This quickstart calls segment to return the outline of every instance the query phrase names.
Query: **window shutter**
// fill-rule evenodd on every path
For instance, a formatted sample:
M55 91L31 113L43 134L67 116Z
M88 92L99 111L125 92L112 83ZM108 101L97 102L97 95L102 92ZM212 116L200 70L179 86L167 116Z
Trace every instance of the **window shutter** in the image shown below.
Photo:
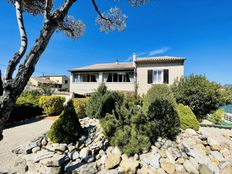
M169 69L164 69L163 74L163 83L168 84L169 84Z
M150 84L153 82L152 77L152 73L153 71L152 70L148 70L148 76L147 83Z

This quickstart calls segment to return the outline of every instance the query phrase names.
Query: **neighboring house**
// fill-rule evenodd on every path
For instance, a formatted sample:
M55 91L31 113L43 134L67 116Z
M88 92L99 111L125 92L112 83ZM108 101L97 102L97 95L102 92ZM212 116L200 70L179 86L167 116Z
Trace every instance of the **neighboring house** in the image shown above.
M52 76L43 76L35 77L31 77L28 83L29 86L36 87L41 87L42 85L46 85L59 91L68 91L69 89L69 78L67 76L61 75L56 75Z
M118 62L107 64L96 64L73 69L70 70L71 74L70 83L70 92L81 95L87 95L93 93L97 89L100 84L104 83L109 90L117 91L132 92L136 92L141 95L146 93L152 85L159 84L173 84L174 80L180 78L184 76L184 64L185 58L181 57L172 57L166 56L158 57L154 57L136 58L135 53L133 56L133 62Z

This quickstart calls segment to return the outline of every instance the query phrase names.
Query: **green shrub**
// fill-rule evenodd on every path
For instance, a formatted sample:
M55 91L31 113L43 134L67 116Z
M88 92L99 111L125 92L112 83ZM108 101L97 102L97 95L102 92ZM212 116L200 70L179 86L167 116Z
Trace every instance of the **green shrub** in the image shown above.
M86 108L86 115L91 118L104 118L107 112L108 113L112 113L112 112L115 108L115 103L117 102L121 102L122 100L122 95L121 93L108 91L105 85L100 85L96 92L90 97L88 104Z
M179 132L180 126L180 122L176 108L177 107L176 102L173 95L171 91L167 85L154 85L147 93L145 97L144 98L144 104L143 109L144 111L147 115L148 121L156 125L153 129L153 136L155 137L159 137L157 136L168 138L173 140Z
M189 77L180 79L180 80L175 82L172 86L172 90L176 99L178 103L181 103L190 107L196 116L199 121L200 121L207 116L210 112L215 110L219 107L231 101L231 96L228 91L223 88L218 84L213 82L208 81L205 76L197 75L190 75Z
M15 105L11 113L7 122L10 123L17 121L19 121L32 118L37 116L42 115L42 109L39 105L39 98L41 94L40 93L38 90L33 90L29 91L24 91L17 100Z
M76 98L72 99L74 107L75 110L77 115L78 115L78 118L82 118L86 116L86 108L89 101L89 98Z
M154 132L153 136L159 137L158 136L174 140L180 130L180 122L176 108L176 107L170 100L162 98L158 98L152 102L148 108L147 115L148 119L150 122L154 122L156 126Z
M158 99L164 99L162 98L169 100L174 106L176 102L175 102L172 91L170 89L167 85L162 84L158 84L153 86L148 90L148 91L146 95L145 95L143 99L144 101L143 106L144 112L147 112L148 110L149 105L154 101Z
M147 124L145 115L141 112L140 111L138 107L131 102L128 98L124 98L122 103L117 103L115 109L112 114L107 114L101 121L101 125L104 131L104 133L109 140L111 145L116 146L118 146L122 151L128 155L132 155L136 153L138 153L145 149L148 149L150 146L150 138L147 134Z
M188 106L184 106L183 104L179 104L177 108L178 113L180 120L180 127L185 130L185 129L189 128L193 129L197 131L199 130L199 123L195 115L192 111Z
M68 144L72 142L76 142L81 136L83 134L83 130L81 126L78 118L73 106L72 102L70 102L67 104L69 105L64 107L64 110L59 117L59 119L55 121L51 127L49 133L48 131L48 136L51 140L52 142L59 143L66 143Z
M211 120L212 118L216 124L219 124L223 121L226 114L224 110L225 109L219 109L215 111L210 115Z
M46 115L50 116L51 115L58 115L62 112L63 108L63 104L65 100L65 98L64 97L56 96L41 96L39 100L39 104L43 109Z

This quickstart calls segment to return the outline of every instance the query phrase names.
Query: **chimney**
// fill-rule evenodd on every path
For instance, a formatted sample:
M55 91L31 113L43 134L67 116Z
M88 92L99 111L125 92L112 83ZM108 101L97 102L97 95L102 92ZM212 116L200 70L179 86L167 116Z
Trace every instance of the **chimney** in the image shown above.
M135 61L137 60L136 55L134 52L132 56L133 62L133 66L136 67L136 65Z
M133 58L133 62L137 61L136 60L136 53L133 53L132 58Z

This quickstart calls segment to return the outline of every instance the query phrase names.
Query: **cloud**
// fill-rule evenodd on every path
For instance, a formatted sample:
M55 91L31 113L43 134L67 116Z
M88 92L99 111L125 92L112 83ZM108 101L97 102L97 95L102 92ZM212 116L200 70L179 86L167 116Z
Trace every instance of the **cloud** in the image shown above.
M153 50L147 53L149 54L146 55L150 56L153 56L163 54L170 50L170 48L168 47L164 47L159 49Z
M145 52L136 53L137 58L138 57L145 56L154 56L166 53L167 52L170 50L170 47L163 47L161 48ZM132 60L132 56L129 56L126 61L128 61Z

